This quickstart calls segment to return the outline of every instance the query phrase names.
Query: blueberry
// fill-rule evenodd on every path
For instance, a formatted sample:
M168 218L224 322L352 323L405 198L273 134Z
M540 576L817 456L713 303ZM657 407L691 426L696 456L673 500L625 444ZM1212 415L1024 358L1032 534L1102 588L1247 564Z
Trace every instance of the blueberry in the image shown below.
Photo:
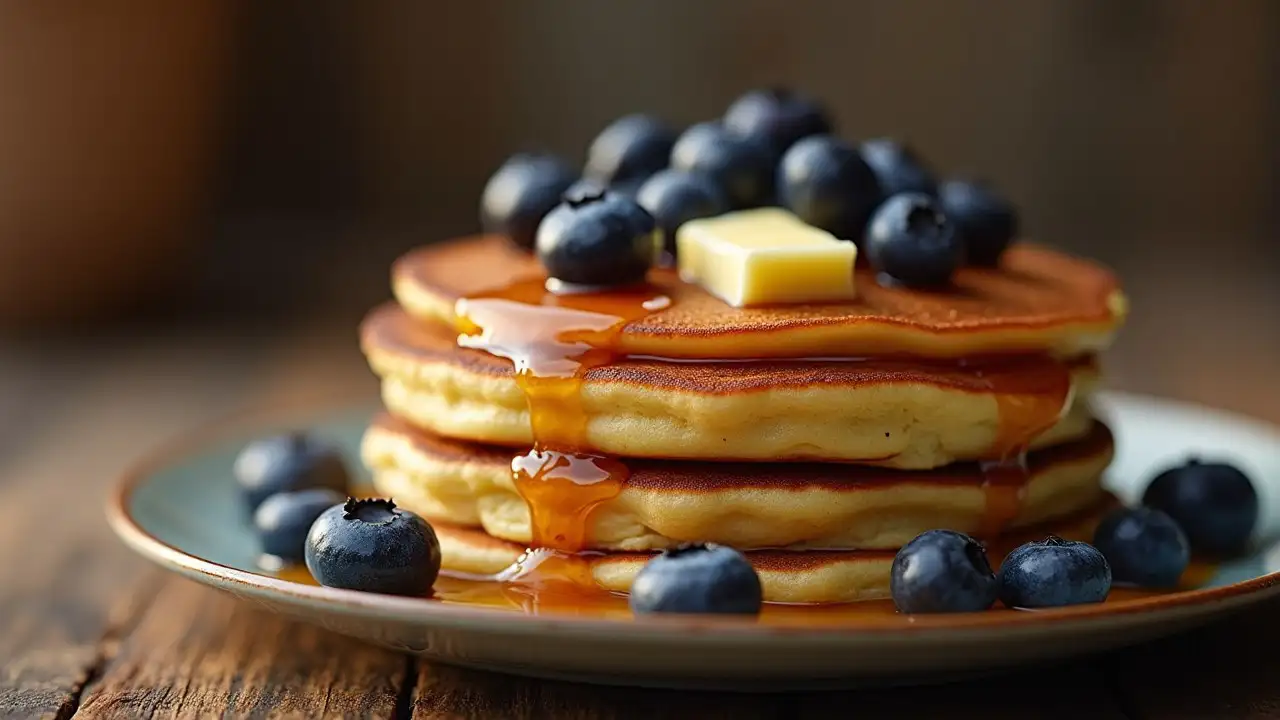
M485 232L506 235L518 248L533 249L538 224L561 200L562 196L576 179L575 172L562 160L552 155L523 153L512 156L491 176L484 188L481 199L481 222Z
M1259 501L1254 485L1242 471L1229 464L1205 462L1192 458L1182 465L1165 469L1154 478L1143 493L1143 504L1163 511L1175 520L1184 531L1191 546L1195 550L1218 555L1238 554L1247 546L1258 519Z
M1051 535L1043 541L1031 542L1019 546L1004 559L999 574L999 600L1009 608L1040 608L1103 602L1108 595L1112 580L1110 566L1101 552L1087 543L1063 540Z
M581 178L573 183L564 193L561 199L583 197L602 194L606 192L628 198L635 199L642 181L626 181L617 183L612 186L608 186L598 181L587 178Z
M911 147L890 138L877 138L862 143L859 148L862 157L874 173L885 198L904 192L917 192L935 196L938 191L937 183L932 173Z
M857 241L862 238L868 219L880 200L881 191L872 170L853 147L830 135L813 135L798 141L784 154L779 166L777 178L779 202L802 220L842 238Z
M327 509L343 503L345 496L331 489L313 488L298 491L279 493L270 496L259 505L254 515L254 527L259 539L262 552L290 562L301 562L304 558L304 550L308 533L316 518Z
M919 535L899 550L891 566L890 585L892 598L899 611L909 613L975 612L990 608L997 598L998 581L989 564L985 550L978 542L965 534L948 530L930 530Z
M882 274L909 287L932 287L946 284L965 258L965 247L956 229L931 197L918 193L903 193L895 196L884 202L874 213L861 247L872 267Z
M956 225L965 244L968 262L976 265L995 266L1018 232L1018 220L1016 212L1012 205L989 185L979 181L950 180L941 186L938 193L943 211Z
M563 282L586 286L603 286L624 285L643 281L661 248L661 235L653 217L633 200L613 192L596 190L577 195L567 195L565 201L548 214L538 229L536 252L550 276Z
M721 188L732 209L741 209L766 205L773 200L774 163L767 149L756 140L732 135L721 126L714 123L701 123L689 127L679 138L672 149L671 166L675 169L704 174Z
M344 504L329 508L316 519L306 538L305 553L306 566L317 581L326 586L388 594L420 595L430 591L439 573L441 560L440 545L432 527L416 514L397 508L390 499L348 499Z
M811 135L832 133L832 125L824 108L816 101L789 89L776 88L752 90L737 98L727 109L723 117L724 126L735 135L757 139L766 145L774 157L779 157L796 142Z
M583 177L608 187L629 183L639 183L667 166L676 136L675 132L663 122L648 115L632 114L618 119L605 128L589 146Z
M350 481L350 475L340 452L337 448L300 433L261 438L246 446L236 459L233 470L240 490L242 500L250 516L266 498L274 494L312 488L325 488L346 495Z
M716 184L703 175L672 169L666 169L655 174L642 185L636 196L637 202L654 217L664 236L666 249L672 253L676 253L675 242L676 232L681 225L690 220L718 215L728 211L727 201Z
M1106 558L1111 567L1115 583L1144 587L1175 587L1190 560L1190 547L1184 532L1171 517L1162 511L1150 508L1139 507L1118 509L1105 516L1096 529L1093 544Z
M761 610L763 590L759 577L744 555L732 548L710 544L695 544L665 551L648 562L635 577L630 593L630 605L634 613L683 613L756 614Z

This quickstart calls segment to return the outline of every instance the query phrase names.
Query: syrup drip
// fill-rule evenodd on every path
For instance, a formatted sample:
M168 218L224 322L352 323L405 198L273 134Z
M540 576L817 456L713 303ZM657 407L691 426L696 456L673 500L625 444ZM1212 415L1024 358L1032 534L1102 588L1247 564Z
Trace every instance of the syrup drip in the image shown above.
M623 462L608 457L535 449L512 460L512 468L518 489L529 508L533 546L571 552L581 551L586 545L589 513L599 504L617 496L629 473Z
M978 531L978 537L986 539L998 537L1019 514L1025 495L1029 476L1025 452L1014 457L1001 460L983 462L980 466L983 477L982 489L984 494L984 513Z
M615 459L584 453L588 446L588 417L582 402L582 379L590 369L608 364L619 356L618 338L626 324L670 305L669 299L641 287L604 293L552 293L541 278L528 278L482 296L459 300L455 310L460 331L458 345L480 349L513 361L517 382L527 400L534 443L531 451L512 460L513 480L530 511L531 547L573 553L585 548L591 511L602 502L617 496L628 475L625 465ZM513 569L510 580L527 578Z
M534 442L531 451L512 459L513 482L530 509L531 548L557 551L566 554L559 565L569 564L569 556L586 548L591 510L619 494L629 472L624 464L614 459L588 453L588 417L582 402L583 378L588 371L614 361L621 353L618 340L625 325L669 305L669 299L641 288L603 293L551 293L542 278L525 278L485 295L458 300L455 312L460 333L458 344L509 359L514 365L517 383L527 399ZM1025 454L1032 440L1055 424L1070 405L1073 387L1068 367L1062 362L1045 363L1050 372L1031 379L1027 387L1008 387L983 368L1004 361L989 359L961 363L964 375L985 379L999 406L1000 427L994 444L996 459L983 464L985 514L978 533L982 538L996 538L1019 514L1028 478ZM514 570L503 575L508 583L525 584L531 576Z
M994 538L1006 529L1020 512L1029 477L1026 455L1032 441L1057 423L1073 403L1074 389L1070 369L1059 360L1049 365L1052 371L1035 380L1041 385L1018 393L1016 389L994 388L998 406L999 426L995 443L995 459L982 463L985 511L978 533L981 538ZM975 369L980 377L982 369Z

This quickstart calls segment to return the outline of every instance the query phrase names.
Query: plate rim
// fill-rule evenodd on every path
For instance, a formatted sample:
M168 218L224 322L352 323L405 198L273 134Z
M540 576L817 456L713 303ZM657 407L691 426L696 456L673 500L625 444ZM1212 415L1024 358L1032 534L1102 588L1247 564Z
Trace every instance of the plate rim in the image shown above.
M727 641L785 637L812 642L845 642L856 636L920 637L922 633L954 635L991 630L1030 631L1097 622L1143 613L1152 618L1206 606L1218 609L1240 605L1280 592L1280 569L1234 584L1105 603L1011 613L985 612L906 616L864 624L839 622L798 625L766 625L733 617L683 615L634 617L625 621L554 613L534 615L499 609L428 602L426 598L404 597L305 584L238 569L188 553L151 534L133 517L130 508L135 491L161 471L180 465L193 455L235 438L247 439L274 426L314 424L323 419L369 407L371 416L377 409L365 394L317 401L294 402L267 409L259 407L241 410L179 432L142 453L112 484L105 503L106 518L114 533L134 552L162 568L184 576L260 597L279 596L351 615L374 615L403 622L445 624L455 629L495 634L559 632L622 635L656 641L674 638ZM1126 404L1157 406L1214 417L1221 421L1242 424L1280 438L1280 428L1262 419L1188 401L1137 393L1102 391L1098 399L1108 408Z

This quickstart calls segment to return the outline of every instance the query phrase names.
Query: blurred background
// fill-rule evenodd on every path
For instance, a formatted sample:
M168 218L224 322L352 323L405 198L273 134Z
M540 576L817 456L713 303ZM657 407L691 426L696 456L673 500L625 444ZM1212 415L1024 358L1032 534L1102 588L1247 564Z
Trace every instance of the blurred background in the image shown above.
M680 125L717 116L736 95L760 85L788 84L825 100L847 139L894 135L912 142L940 171L986 175L1018 201L1029 236L1104 260L1122 274L1133 300L1133 319L1108 360L1115 386L1207 402L1280 420L1280 386L1271 379L1280 361L1280 3L1273 0L992 0L988 1L558 0L451 3L193 0L122 0L112 3L12 1L0 4L0 398L0 426L12 448L33 418L56 414L84 430L163 401L173 422L196 420L222 405L375 390L356 347L355 325L367 307L388 297L388 264L409 247L476 230L479 192L489 173L513 150L541 147L580 161L593 134L616 116L643 109ZM102 407L83 420L88 397Z

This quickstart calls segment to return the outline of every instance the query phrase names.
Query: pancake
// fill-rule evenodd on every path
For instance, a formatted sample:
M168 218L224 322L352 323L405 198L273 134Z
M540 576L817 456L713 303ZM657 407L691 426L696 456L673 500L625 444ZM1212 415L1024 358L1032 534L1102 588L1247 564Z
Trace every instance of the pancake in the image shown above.
M994 478L977 464L954 465L938 470L907 472L844 464L707 463L642 460L627 460L628 474L616 496L596 505L584 521L586 549L637 551L664 549L686 542L714 542L738 548L812 548L893 549L929 528L949 527L981 538L1074 514L1097 503L1103 495L1099 478L1113 456L1112 435L1100 421L1083 440L1030 454L1025 475L1012 479ZM391 416L382 414L374 420L362 440L362 461L372 472L376 492L433 521L482 527L489 535L524 545L532 543L530 513L511 476L512 450L454 441L426 434Z
M1127 301L1114 274L1099 265L1042 247L1021 243L1005 251L999 269L963 268L956 273L952 287L938 292L879 286L870 268L857 269L858 300L849 303L796 305L735 309L695 285L681 282L672 270L654 270L650 276L655 289L672 300L670 306L626 323L617 337L617 353L663 357L736 359L770 357L859 356L893 354L952 358L1004 353L1047 352L1067 358L1106 349L1127 313ZM543 277L536 259L514 250L499 236L481 236L418 249L396 261L391 278L396 299L414 316L462 329L454 312L458 299L488 294L519 277Z
M761 578L766 602L795 603L838 603L889 598L889 572L896 551L807 551L761 550L745 553ZM494 538L478 530L438 523L433 525L441 544L443 569L446 573L461 573L470 576L500 576L523 565L532 565L546 556L535 550L531 562L523 546ZM571 570L562 575L587 591L596 590L623 593L628 592L636 575L651 557L652 553L602 553L567 557L550 555ZM1005 536L988 545L993 567L1008 552L1023 542L1043 539L1048 533L1067 539L1088 540L1110 501L1105 499L1097 507L1063 520ZM526 582L556 581L560 572L537 576L539 568L534 567ZM508 586L513 597L521 596L516 586Z
M766 360L731 362L672 361L632 357L585 369L575 387L584 426L578 449L625 457L720 460L827 460L859 462L906 469L928 469L959 461L999 457L1027 440L1028 426L1049 427L1029 438L1029 447L1038 448L1082 438L1090 432L1091 420L1085 399L1098 380L1099 370L1089 355L1065 363L1044 356L1030 355L967 362L888 358L853 360ZM362 325L362 348L382 382L382 398L389 411L436 435L526 448L534 442L527 396L518 383L512 362L483 351L458 346L455 333L442 325L417 321L390 304L372 312Z

